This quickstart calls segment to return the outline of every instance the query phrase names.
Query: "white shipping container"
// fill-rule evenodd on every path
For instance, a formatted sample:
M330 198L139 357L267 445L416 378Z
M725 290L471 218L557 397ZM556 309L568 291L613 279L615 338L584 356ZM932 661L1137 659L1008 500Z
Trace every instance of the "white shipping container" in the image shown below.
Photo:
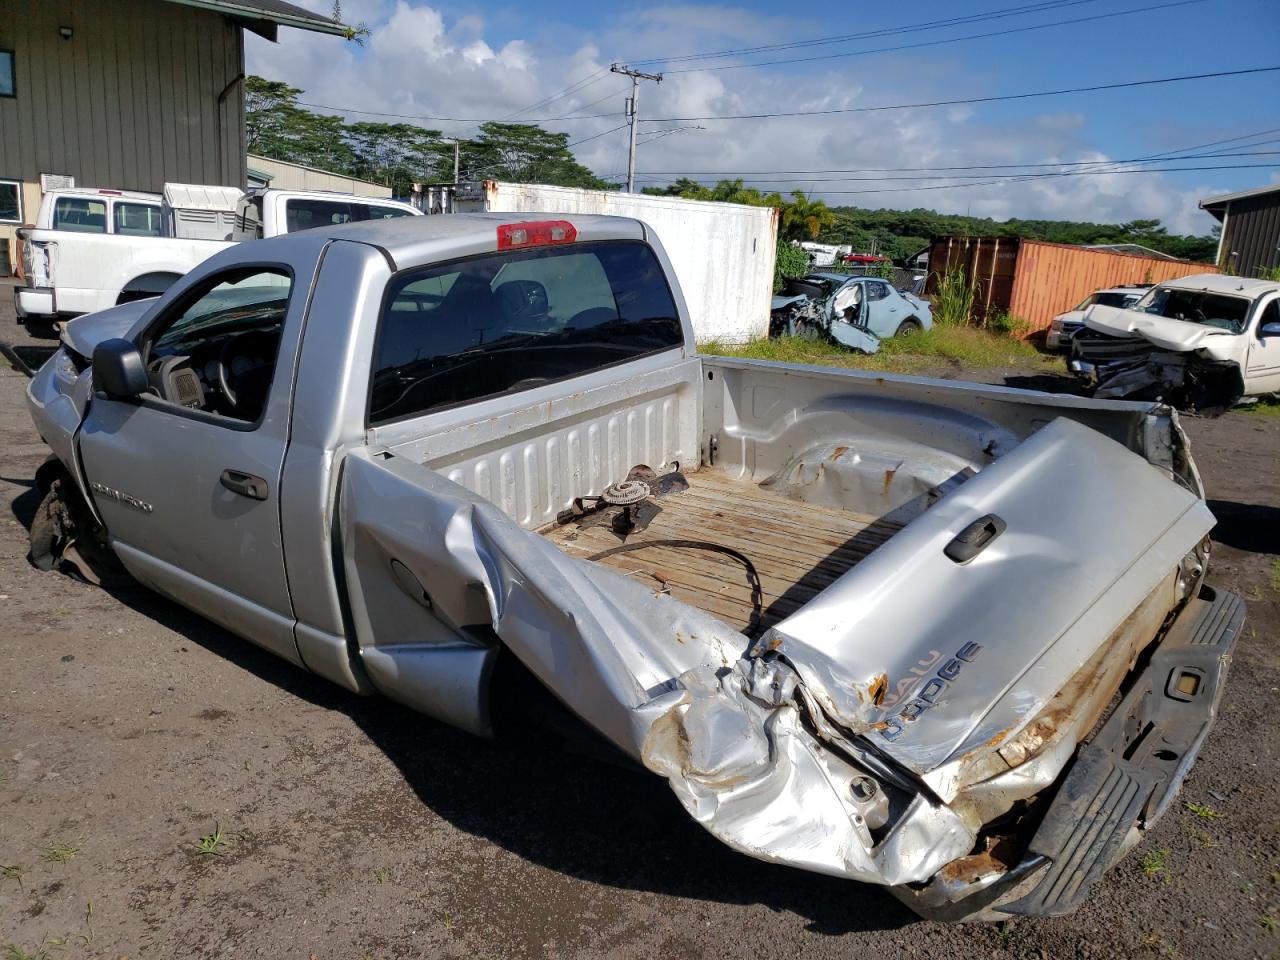
M767 336L776 249L777 217L773 208L543 185L486 181L484 208L491 212L578 214L602 214L630 217L643 221L653 229L669 257L688 306L697 341L743 342Z

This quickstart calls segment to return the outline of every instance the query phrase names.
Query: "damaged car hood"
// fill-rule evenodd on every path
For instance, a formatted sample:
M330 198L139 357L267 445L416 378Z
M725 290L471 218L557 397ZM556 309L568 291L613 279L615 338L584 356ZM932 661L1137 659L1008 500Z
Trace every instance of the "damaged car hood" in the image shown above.
M155 304L154 298L131 302L67 321L62 328L61 339L69 348L85 358L91 358L95 347L104 340L126 336L138 322Z
M1118 444L1074 422L1059 418L959 487L802 608L761 637L756 653L773 652L792 666L826 717L920 777L946 803L962 788L965 760L996 749L1044 712L1052 699L1215 522L1203 501ZM995 517L1003 527L973 559L956 563L947 548L971 523ZM1088 510L1062 511L1050 507L1059 489L1069 489Z
M1133 310L1095 305L1084 314L1084 325L1090 329L1116 337L1140 337L1163 349L1178 352L1187 352L1201 349L1210 340L1233 335L1230 331L1198 323L1168 318Z

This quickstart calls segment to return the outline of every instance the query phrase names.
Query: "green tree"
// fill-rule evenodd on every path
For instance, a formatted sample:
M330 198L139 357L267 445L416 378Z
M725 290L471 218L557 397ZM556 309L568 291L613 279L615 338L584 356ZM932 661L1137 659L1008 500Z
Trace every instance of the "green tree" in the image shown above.
M496 179L522 183L539 183L595 189L612 189L612 185L595 176L593 172L579 163L568 148L568 134L548 131L535 124L488 122L480 126L479 135L463 144L461 151L462 179Z
M828 228L835 224L835 218L824 202L820 200L813 200L801 191L797 190L792 193L792 202L783 204L781 208L781 232L787 239L802 239L815 240Z

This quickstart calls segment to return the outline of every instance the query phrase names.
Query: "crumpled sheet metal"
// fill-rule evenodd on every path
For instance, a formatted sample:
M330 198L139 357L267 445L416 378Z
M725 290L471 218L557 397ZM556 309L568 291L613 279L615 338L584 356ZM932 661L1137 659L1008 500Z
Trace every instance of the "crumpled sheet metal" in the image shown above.
M432 613L459 629L487 621L504 644L576 714L616 745L667 779L689 814L730 847L759 858L866 881L892 884L923 880L972 847L973 834L949 808L918 798L875 853L848 784L859 771L818 739L802 721L790 668L746 658L748 639L717 620L636 580L563 553L548 541L521 529L494 505L433 472L402 458L372 459L355 452L346 466L344 507L353 536L376 539L378 548L404 563L431 591Z
M891 885L926 880L947 863L969 852L976 837L950 809L918 797L878 849L849 785L864 772L818 741L803 723L800 709L792 699L772 704L767 698L776 691L777 671L791 673L777 661L742 660L720 676L703 668L679 678L679 688L645 706L645 713L658 712L645 741L643 759L648 768L667 778L678 799L693 818L733 849L763 860L784 863L822 873Z

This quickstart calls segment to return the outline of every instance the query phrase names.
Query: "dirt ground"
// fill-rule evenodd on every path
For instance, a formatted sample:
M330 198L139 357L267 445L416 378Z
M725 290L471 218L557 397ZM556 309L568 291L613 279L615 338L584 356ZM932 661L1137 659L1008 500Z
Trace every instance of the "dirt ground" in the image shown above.
M686 817L662 782L524 738L485 743L386 703L348 695L137 587L110 593L28 565L26 529L38 501L31 477L46 453L24 410L24 378L2 365L0 386L0 955L128 958L653 957L1115 957L1276 957L1280 950L1280 870L1280 731L1275 712L1280 674L1280 418L1241 413L1186 423L1218 522L1210 577L1248 597L1251 614L1228 683L1222 715L1184 788L1183 799L1203 807L1176 806L1074 917L960 927L921 922L879 889L762 863L730 852ZM8 289L0 286L0 340L16 336ZM965 377L1028 385L1020 370L966 372ZM212 855L198 853L198 843L221 830Z

